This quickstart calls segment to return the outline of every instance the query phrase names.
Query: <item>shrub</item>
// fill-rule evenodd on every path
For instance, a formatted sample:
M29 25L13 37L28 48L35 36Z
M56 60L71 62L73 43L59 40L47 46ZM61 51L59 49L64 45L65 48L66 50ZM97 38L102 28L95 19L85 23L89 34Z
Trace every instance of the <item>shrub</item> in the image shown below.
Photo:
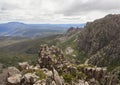
M85 74L81 72L77 72L76 75L77 75L77 79L82 79L86 78L86 75Z
M46 78L46 74L41 70L36 70L35 72L37 76L39 76L40 81L41 80Z
M65 81L69 83L72 81L72 75L70 74L64 74L62 75Z
M81 65L77 66L77 68L78 71L83 71L83 69L87 66L85 65Z

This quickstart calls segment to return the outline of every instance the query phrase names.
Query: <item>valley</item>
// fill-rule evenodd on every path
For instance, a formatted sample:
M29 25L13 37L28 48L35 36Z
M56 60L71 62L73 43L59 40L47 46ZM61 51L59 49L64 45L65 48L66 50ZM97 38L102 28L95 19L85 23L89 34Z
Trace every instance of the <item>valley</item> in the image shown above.
M120 81L120 61L119 63L120 57L120 27L119 22L120 24L120 16L119 14L117 15L108 15L100 19L98 19L92 22L88 22L84 27L71 27L63 33L59 33L52 35L48 35L43 37L25 38L20 37L16 38L6 37L1 37L0 40L2 41L0 44L0 62L2 66L3 64L3 69L5 69L8 67L13 66L17 67L20 71L19 75L24 76L28 74L26 73L32 73L30 74L33 78L32 74L35 73L35 76L38 76L40 81L39 83L43 83L41 79L45 80L44 83L47 84L50 79L50 83L54 82L58 85L89 85L119 85ZM23 85L27 85L26 80L22 81L24 78L20 78L20 82L21 81ZM38 83L33 81L28 83L34 84L31 82ZM11 76L7 78L13 78L13 76ZM45 73L47 72L53 72L51 73ZM56 79L56 75L58 79L57 81ZM25 69L22 65L24 66L25 64ZM8 81L9 83L12 81ZM19 63L22 62L24 63ZM46 75L47 77L44 76Z

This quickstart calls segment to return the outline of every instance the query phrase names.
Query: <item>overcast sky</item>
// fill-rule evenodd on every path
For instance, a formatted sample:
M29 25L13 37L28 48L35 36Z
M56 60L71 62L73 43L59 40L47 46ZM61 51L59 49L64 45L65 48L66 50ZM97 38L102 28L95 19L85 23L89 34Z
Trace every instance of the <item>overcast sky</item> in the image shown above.
M92 21L96 19L100 18L108 14L116 14L120 13L120 0L0 0L0 20L1 24L3 22L16 21L28 23L84 23L88 21Z

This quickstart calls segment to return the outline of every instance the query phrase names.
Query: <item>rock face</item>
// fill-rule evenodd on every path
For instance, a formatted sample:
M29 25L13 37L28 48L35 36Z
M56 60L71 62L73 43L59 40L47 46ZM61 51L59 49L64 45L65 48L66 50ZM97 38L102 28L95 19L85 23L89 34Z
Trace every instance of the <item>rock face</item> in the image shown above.
M64 60L64 56L61 50L58 48L54 46L49 47L46 45L42 45L40 46L39 57L38 62L41 68L53 69L52 68L52 67L56 67L57 69L57 65L58 65L62 64L65 59Z
M118 77L116 75L112 74L107 74L107 70L105 68L95 67L94 68L90 67L86 67L85 69L84 67L84 72L87 76L91 77L89 81L89 84L92 85L117 85L118 81Z
M92 78L95 78L97 80L101 80L106 74L106 69L104 68L92 67L94 68L90 67L86 67L85 69L84 67L84 73Z
M120 57L120 23L119 25L120 21L120 15L118 14L116 15L108 15L101 19L96 20L93 22L91 22L87 23L85 28L79 33L79 43L78 45L80 50L84 51L89 57L88 56L89 60L88 63L89 63L99 66L104 66L113 65L117 63L119 63Z

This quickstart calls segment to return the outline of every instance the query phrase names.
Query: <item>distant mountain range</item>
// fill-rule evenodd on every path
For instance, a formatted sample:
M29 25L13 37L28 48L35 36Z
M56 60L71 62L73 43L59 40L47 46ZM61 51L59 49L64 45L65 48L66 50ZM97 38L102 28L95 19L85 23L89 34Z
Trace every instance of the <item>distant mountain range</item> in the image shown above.
M80 27L78 28L84 27L85 24L26 24L18 22L10 22L8 23L0 24L0 36L12 36L27 37L38 37L42 36L42 37L55 34L59 34L63 33L71 27Z

